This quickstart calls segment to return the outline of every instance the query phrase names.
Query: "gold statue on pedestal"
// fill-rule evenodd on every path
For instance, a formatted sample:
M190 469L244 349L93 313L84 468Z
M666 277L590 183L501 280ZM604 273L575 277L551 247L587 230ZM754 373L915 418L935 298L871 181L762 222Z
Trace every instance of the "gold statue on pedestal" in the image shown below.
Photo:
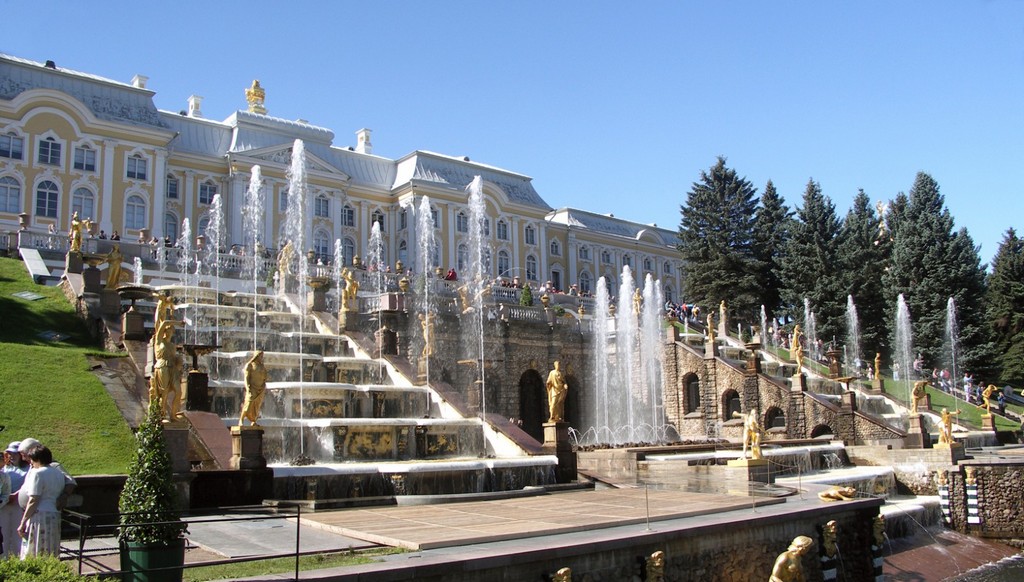
M947 408L943 408L941 412L941 423L939 429L939 444L952 444L954 441L952 435L952 431L953 417L958 415L962 412L959 409L951 413Z
M267 111L264 105L265 99L265 91L261 86L259 80L253 80L252 85L244 91L249 106L247 111L254 113L265 115Z
M266 392L267 371L264 362L264 354L263 350L257 350L247 363L244 372L245 395L238 426L243 426L244 421L248 419L252 426L258 426L257 422Z
M72 216L69 231L69 243L71 252L80 252L84 238L84 233L90 229L92 222L89 218L80 219L76 210Z
M154 329L159 329L161 322L172 319L175 307L175 298L168 293L165 293L158 297L157 304L154 313Z
M838 524L836 520L831 520L822 525L822 549L829 558L835 557L837 552L837 540Z
M294 258L294 248L292 242L289 240L279 252L277 259L278 267L279 283L282 290L287 290L287 285L286 281L288 276L292 273L292 265Z
M163 418L168 421L174 421L183 415L180 411L181 389L181 361L177 354L177 347L173 341L175 321L171 320L164 320L156 330L152 339L152 345L154 360L149 392L150 400L158 399Z
M342 293L342 300L341 311L349 311L356 308L355 303L359 288L359 283L356 279L354 270L346 267L342 271L342 277L345 282L345 286Z
M925 400L926 394L927 396L926 388L930 383L926 380L923 380L915 382L912 394L913 398L911 414L916 414L919 408L920 403Z
M991 416L991 400L993 399L993 395L998 391L998 387L993 384L989 384L985 389L982 394L984 404L985 412L988 416Z
M552 582L572 582L572 573L571 568L565 567L560 569L555 573L551 577Z
M434 315L427 313L426 315L422 313L418 315L424 339L424 346L421 354L423 358L431 357L433 355L434 347Z
M635 315L639 316L642 311L644 301L642 292L640 288L636 288L632 297L633 311Z
M792 335L790 346L790 354L797 366L797 374L799 374L802 368L803 352L802 342L803 334L800 324L796 324L794 328Z
M751 454L751 459L759 459L763 458L760 445L762 428L757 419L757 411L751 410L745 415L737 411L733 413L733 418L743 418L744 422L743 447L742 456L746 458L748 446Z
M805 582L805 576L802 562L802 558L814 544L813 540L809 537L801 535L794 538L787 550L778 556L773 567L769 582Z
M115 244L107 255L105 261L108 265L107 272L107 277L105 287L107 289L116 289L121 281L122 273L122 261L124 257L119 248L119 245Z
M549 411L549 422L560 422L564 420L564 404L568 386L560 369L560 364L557 360L553 362L553 367L548 376L546 382L546 387L548 395Z
M653 553L646 559L645 572L646 575L645 580L648 582L664 582L665 578L665 551L658 550Z

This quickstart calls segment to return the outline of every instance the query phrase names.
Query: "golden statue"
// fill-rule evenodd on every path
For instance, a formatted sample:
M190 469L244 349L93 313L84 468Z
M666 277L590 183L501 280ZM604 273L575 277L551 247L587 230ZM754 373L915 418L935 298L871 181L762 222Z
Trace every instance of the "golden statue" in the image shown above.
M710 312L707 316L706 330L707 332L707 339L708 343L713 345L715 342L714 327L713 320L713 316Z
M976 472L976 467L968 465L965 468L965 485L977 485Z
M797 374L799 374L802 367L803 354L802 341L803 333L799 324L794 326L790 346L790 354L792 358L797 365Z
M837 550L837 536L838 524L836 520L831 520L822 525L822 548L827 556L830 558L835 557Z
M471 283L468 281L457 289L457 293L459 297L461 306L462 313L467 313L473 310L475 306L470 302L478 299L482 299L489 296L491 292L490 286L482 283L479 275L473 279L473 283L480 286L479 290L472 298L469 296L470 286Z
M249 106L247 111L254 113L265 115L267 111L264 106L265 96L265 91L261 86L259 80L253 80L252 85L244 91Z
M150 380L150 399L158 399L163 418L171 422L182 416L180 409L181 389L180 385L181 363L177 353L177 347L173 341L175 321L165 319L155 331L152 341L154 360L153 370Z
M108 265L107 272L107 277L105 287L108 289L115 289L121 281L122 271L122 261L124 257L119 248L119 244L114 244L111 251L107 254L105 260Z
M560 569L555 573L551 577L552 582L571 582L572 578L572 573L570 568L566 567Z
M947 472L943 470L935 471L935 478L937 487L946 486L947 484Z
M818 493L819 499L823 501L846 501L854 499L856 496L856 488L845 486L833 486L828 489Z
M294 248L292 242L288 241L278 254L278 265L279 279L282 289L286 289L285 281L287 276L291 274L292 265L294 258Z
M342 295L342 310L347 311L355 308L354 303L356 299L359 288L359 284L355 277L355 271L346 267L342 269L342 277L346 283Z
M721 322L727 322L727 309L726 300L721 300L719 310L720 314L719 318Z
M665 578L664 569L665 571L665 551L658 550L651 554L646 560L645 574L646 574L645 580L649 582L664 582Z
M434 316L431 314L424 314L419 314L419 318L424 339L424 345L422 353L422 358L430 357L433 355L434 339Z
M553 367L548 376L546 382L546 387L548 395L549 413L549 422L559 422L564 420L564 404L568 386L560 369L560 364L557 360L553 362Z
M881 548L885 539L885 519L883 515L880 514L875 516L872 523L873 537L874 547Z
M805 582L805 577L802 562L802 558L814 544L813 540L809 537L801 535L794 538L787 550L778 556L773 567L769 582Z
M84 238L84 233L91 227L91 222L88 218L84 219L80 219L76 210L72 216L69 230L70 252L80 252Z
M881 369L881 354L877 352L874 361L874 378L880 380L882 376L880 375Z
M983 405L985 409L988 416L991 416L991 400L993 399L993 395L999 390L998 387L993 384L989 384L985 389L982 394L984 404Z
M158 297L157 304L154 313L154 330L159 328L161 323L164 321L172 319L175 307L175 298L168 293L165 293Z
M632 297L633 309L634 314L639 316L642 310L644 299L640 288L636 288Z
M916 381L912 392L913 400L911 412L912 414L917 413L921 402L924 401L927 394L926 388L930 383L926 380Z
M952 444L954 441L952 435L952 429L953 417L962 413L959 409L951 413L947 408L943 408L941 412L941 420L939 436L939 444Z
M757 411L751 410L745 415L736 410L733 414L733 418L743 418L744 422L743 447L742 456L746 458L748 447L751 453L751 459L759 459L763 458L760 445L761 437L761 427L757 418Z
M244 422L247 418L253 426L258 426L257 422L265 395L266 390L267 372L264 362L264 354L263 350L257 350L246 364L244 371L244 377L245 393L239 423L240 427Z

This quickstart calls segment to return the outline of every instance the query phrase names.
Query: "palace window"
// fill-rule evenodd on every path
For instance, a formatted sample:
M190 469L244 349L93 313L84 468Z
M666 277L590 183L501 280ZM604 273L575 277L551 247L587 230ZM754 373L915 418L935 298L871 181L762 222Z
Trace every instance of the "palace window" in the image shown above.
M377 210L372 213L372 217L371 222L379 224L379 228L382 233L385 231L385 220L383 212L379 210Z
M581 260L590 261L590 250L589 246L585 245L580 245L578 252L578 258Z
M178 235L178 220L176 215L172 213L166 213L164 219L164 235L173 242L177 241Z
M96 170L96 151L86 145L81 147L76 147L74 153L74 157L73 168L79 170L93 172Z
M405 264L408 262L408 244L406 240L401 240L399 244L398 251L398 260Z
M355 256L355 251L356 247L353 238L346 237L343 241L342 247L343 251L342 264L348 266L352 264L353 257Z
M432 221L434 228L439 228L440 224L438 210L434 208L431 208L431 213Z
M147 221L146 222L147 206L145 200L140 195L132 195L127 198L125 217L125 229L140 230L146 227Z
M527 226L524 231L525 244L536 245L536 229L532 226Z
M622 260L623 267L624 266L631 266L631 259L630 255L623 255Z
M38 151L38 162L43 164L54 165L60 165L61 157L61 144L57 142L51 136L40 141Z
M211 204L218 191L216 184L212 180L208 180L200 184L199 191L199 198L198 200L200 204Z
M148 180L148 164L147 160L137 153L127 158L127 171L126 175L128 179L144 180Z
M497 223L497 236L498 240L506 241L509 240L509 234L508 223L503 220L499 220Z
M7 176L0 178L0 212L11 213L19 213L21 210L21 189L20 184L15 178Z
M643 269L646 271L652 271L653 267L653 263L652 262L649 258L645 258L643 261Z
M561 254L560 245L558 240L552 240L550 244L550 254L553 256L560 256Z
M354 209L350 206L346 204L342 207L341 212L341 222L342 226L351 227L355 227L355 213Z
M666 274L671 274L672 272L672 266L670 262L666 261L664 264L663 269L663 273Z
M86 188L77 188L73 193L71 210L78 213L79 217L84 218L95 218L95 197L92 191Z
M330 216L330 202L326 195L320 194L315 198L314 211L314 215L318 217L322 217L326 218Z
M319 229L314 234L313 248L317 260L326 264L330 259L333 251L328 233L325 230Z
M490 219L485 217L481 219L481 229L484 237L490 237Z
M469 255L468 248L463 244L459 244L457 251L457 263L456 268L459 272L463 273L467 270L469 262Z
M584 271L579 274L578 288L581 293L591 293L592 283L591 276L589 272Z
M509 276L510 272L510 258L508 252L504 250L498 251L498 275L504 277Z
M456 230L461 233L466 233L469 229L469 224L467 215L463 212L459 212L456 216Z
M0 157L3 157L18 160L23 159L23 146L24 142L22 138L12 133L5 135L0 135Z
M538 279L537 274L537 261L535 257L531 255L526 257L526 277L528 280L535 281Z
M408 225L408 211L403 209L399 215L399 230L403 230L407 229Z
M36 192L36 204L35 213L37 217L57 218L59 191L58 186L52 181L46 180L39 183Z
M612 256L610 252L606 250L601 252L601 260L602 264L612 264Z
M165 186L166 198L171 199L179 199L179 180L171 174L168 174L165 179Z

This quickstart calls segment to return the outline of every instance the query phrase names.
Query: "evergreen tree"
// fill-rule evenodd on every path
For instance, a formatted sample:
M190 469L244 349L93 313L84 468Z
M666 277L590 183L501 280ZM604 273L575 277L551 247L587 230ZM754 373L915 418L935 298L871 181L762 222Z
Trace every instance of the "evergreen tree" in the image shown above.
M983 327L982 299L984 291L984 275L977 249L965 230L953 233L954 221L945 205L937 183L928 174L918 173L905 206L891 206L889 216L893 239L890 267L883 277L886 298L890 303L889 322L895 321L896 296L903 294L911 315L915 350L923 356L926 368L946 365L953 358L942 348L945 341L948 298L953 298L957 308L963 359L957 369L984 373L982 366L988 348ZM894 337L894 326L890 325L890 338Z
M843 223L838 240L839 274L843 288L852 296L857 311L861 335L859 348L863 362L872 361L875 353L882 353L887 342L886 306L881 279L889 260L890 242L888 233L881 223L882 218L871 204L869 197L860 189ZM847 344L851 340L844 334Z
M700 180L693 183L685 204L681 206L681 217L678 246L684 262L684 297L706 310L716 308L724 299L735 321L747 323L759 322L760 298L758 275L761 271L753 249L754 215L756 206L755 189L746 179L738 176L736 171L726 166L726 159L721 156L709 170L701 172Z
M817 337L825 342L843 336L845 325L846 293L841 287L837 258L837 239L840 227L834 205L829 198L823 195L819 184L810 179L806 188L801 206L796 210L796 218L791 224L783 265L783 300L799 312L797 318L802 320L802 308L805 298L809 299L812 311L816 314L817 328Z
M769 321L778 316L782 302L782 288L781 261L787 236L787 227L792 215L770 179L766 185L761 197L759 206L755 212L754 233L754 254L761 267L758 279L761 295L761 302L765 308Z
M987 318L992 330L999 382L1003 384L1007 383L1019 386L1024 385L1024 240L1017 237L1015 230L1011 228L1007 231L994 259L986 293Z

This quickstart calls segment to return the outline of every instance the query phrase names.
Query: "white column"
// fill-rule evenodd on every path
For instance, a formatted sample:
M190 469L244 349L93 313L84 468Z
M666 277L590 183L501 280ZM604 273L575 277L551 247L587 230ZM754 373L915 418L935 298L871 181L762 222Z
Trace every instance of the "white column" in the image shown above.
M447 231L448 235L447 254L445 269L452 268L457 266L457 248L455 235L457 230L456 211L455 205L449 204L447 207L447 221L448 227ZM461 277L465 275L462 273L457 274Z
M108 233L112 232L113 228L112 221L112 209L115 203L113 199L113 186L115 182L123 182L123 177L114 176L116 140L103 140L103 174L104 178L103 182L102 193L100 199L100 219L99 228Z
M195 195L195 180L196 178L194 170L186 170L185 175L183 193L183 215L180 219L189 218L191 230L195 236L197 225L192 223L193 221L193 214Z
M519 270L523 262L521 255L522 253L519 234L520 222L518 217L511 217L509 226L511 234L512 251L511 264L511 276L519 275ZM525 280L525 276L521 276L521 281Z
M565 274L565 281L563 281L563 289L567 291L572 285L578 283L577 261L578 253L578 244L575 235L570 231L567 236L567 247L566 251L568 254L568 268L569 272Z
M152 236L162 240L164 234L164 215L166 211L166 204L165 200L166 194L166 168L167 152L164 148L156 150L153 178L153 202L151 208L151 213L152 219L150 222Z
M229 177L229 188L230 192L228 202L224 207L230 212L230 220L227 239L225 247L229 248L234 244L244 244L243 209L244 203L245 185L247 182L247 174L237 171L233 171Z
M547 236L547 222L542 222L543 226L539 227L537 235L539 239L539 270L538 275L540 283L545 283L550 279L548 255Z

